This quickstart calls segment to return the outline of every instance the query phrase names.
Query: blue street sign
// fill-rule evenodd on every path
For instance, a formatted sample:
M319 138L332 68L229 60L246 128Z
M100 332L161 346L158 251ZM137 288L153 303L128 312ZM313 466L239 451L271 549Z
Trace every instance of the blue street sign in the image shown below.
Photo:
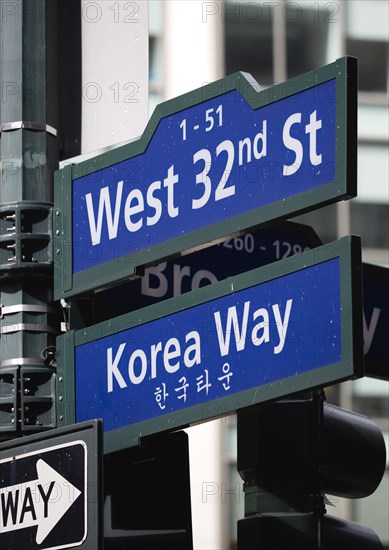
M355 131L355 59L343 58L337 62L265 91L258 91L258 85L247 75L240 73L159 106L140 140L74 166L67 166L57 174L56 210L57 258L56 297L71 296L112 284L135 275L139 269L209 242L278 220L355 195L356 136Z
M128 254L128 249L121 247L133 243L132 253L166 242L184 233L188 233L266 205L332 182L335 177L336 79L329 81L254 111L237 89L161 120L146 151L142 155L73 180L72 195L73 272L77 273L89 268L91 263L99 265Z
M389 324L389 268L366 264L363 264L363 298L364 310L363 321L364 339L365 367L366 375L385 380L389 380L389 360L387 331Z
M119 446L123 444L115 433L130 426L130 438L168 429L188 423L203 421L222 412L231 412L249 405L359 375L362 353L353 353L361 344L362 315L361 291L356 280L358 271L350 257L360 241L346 238L336 242L226 280L190 293L80 331L71 332L59 339L59 373L66 383L59 386L60 409L65 406L66 386L75 392L73 399L69 392L67 397L75 403L75 410L68 419L80 422L94 416L103 418L108 445L112 444L111 433Z

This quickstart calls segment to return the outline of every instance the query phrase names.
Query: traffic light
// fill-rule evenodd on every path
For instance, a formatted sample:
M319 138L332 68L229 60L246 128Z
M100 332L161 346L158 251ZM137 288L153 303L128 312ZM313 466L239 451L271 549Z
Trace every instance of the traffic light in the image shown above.
M193 550L190 489L188 436L183 430L142 439L139 446L104 455L104 490L105 494L104 513L104 549L112 550Z
M308 395L276 402L238 412L238 470L244 482L245 504L245 517L238 522L238 550L254 550L258 549L275 550L333 550L347 547L356 550L377 550L383 548L378 536L370 529L351 522L327 516L325 505L325 493L350 498L362 498L374 492L381 480L385 469L386 457L384 439L378 427L368 418L325 403L323 391Z
M385 471L386 459L386 452L384 439L380 430L374 422L365 416L324 403L323 412L322 469L322 482L324 491L332 495L350 498L361 498L371 495L379 485ZM321 550L346 547L356 550L373 550L383 548L378 536L370 529L359 524L324 515L321 519Z

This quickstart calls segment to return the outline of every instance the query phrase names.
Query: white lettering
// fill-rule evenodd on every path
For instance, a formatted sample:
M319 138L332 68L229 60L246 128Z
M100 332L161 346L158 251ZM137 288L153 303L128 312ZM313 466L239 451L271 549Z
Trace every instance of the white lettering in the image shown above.
M193 290L197 290L201 285L201 281L206 281L206 284L212 284L218 282L218 281L215 275L211 272L207 270L200 270L196 272L194 276L193 276L191 289Z
M263 307L258 308L251 312L252 303L249 301L231 306L223 310L214 311L214 328L218 342L219 350L222 357L231 353L245 351L247 341L257 348L263 344L271 342L271 334L270 329L274 323L278 339L273 346L273 354L281 353L285 345L292 308L293 299L288 299L285 304L273 304L267 308ZM202 359L200 333L193 329L180 339L176 337L170 337L165 342L159 341L150 345L149 350L142 349L128 350L126 359L128 363L127 374L129 382L134 385L139 385L146 379L159 379L163 374L162 370L169 374L177 373L183 366L190 368L200 364ZM114 388L114 380L120 389L127 388L127 383L122 374L125 369L120 367L126 349L126 343L121 343L115 352L110 347L107 351L107 380L108 392L112 392ZM252 321L250 338L247 340L247 328ZM376 321L372 320L371 327L376 325Z
M366 319L364 312L363 317L363 326L364 348L364 353L365 355L369 352L374 336L377 326L381 310L380 308L375 308L374 307L371 318L369 326Z
M162 272L167 268L167 262L164 262L156 266L145 269L145 273L141 280L141 291L142 295L154 297L159 298L165 296L168 290L168 281L166 277ZM154 277L159 286L151 286L150 278Z
M238 144L238 161L240 167L245 163L249 164L252 160L252 152L255 159L258 160L267 156L267 122L265 119L262 123L262 130L255 135L253 141L248 137L241 139ZM258 145L261 144L261 147Z
M295 153L295 160L292 164L288 165L283 164L283 175L288 176L293 175L300 168L303 158L303 148L301 143L298 139L294 138L290 135L290 131L292 126L297 123L301 123L301 113L296 113L290 116L289 116L284 125L283 132L283 143L287 148Z
M262 132L257 133L254 139L253 146L253 151L255 159L259 160L260 159L267 156L267 122L265 119L263 122L262 128ZM262 145L261 150L258 149L258 142L261 141Z
M173 296L178 296L182 294L182 281L185 276L190 278L190 267L188 266L183 266L181 267L180 265L174 264L173 269Z
M173 373L178 371L180 367L180 362L178 361L172 364L170 360L179 358L181 355L181 349L180 344L177 338L170 338L166 343L164 348L163 357L165 370L169 373Z
M136 232L142 227L143 223L143 218L141 217L135 222L131 220L131 217L144 211L144 201L142 193L139 189L134 189L129 193L125 203L124 212L125 223L128 231L132 232Z
M161 374L161 368L163 367L167 373L172 374L177 372L181 367L181 360L184 344L182 347L178 338L172 337L164 343L160 341L151 345L149 352L139 348L131 351L128 360L127 371L128 381L134 385L140 385L145 379L149 371L149 379L157 379ZM111 392L115 389L114 384L115 379L120 389L128 388L127 384L120 370L120 363L125 361L124 355L127 343L122 343L114 355L112 348L107 349L107 373L108 387L107 391ZM184 365L189 368L201 363L201 351L200 334L196 331L192 331L185 335L185 348L183 358ZM126 372L124 367L121 371Z
M159 342L157 344L153 344L151 347L151 378L153 379L157 377L157 357L159 352L161 352L162 348L162 344L163 343Z
M107 222L108 236L110 240L116 238L117 235L120 209L123 186L123 181L118 181L117 188L115 206L114 217L112 216L112 212L110 198L109 187L105 187L101 189L99 197L99 202L97 220L97 224L96 222L93 205L92 194L89 193L85 195L86 200L88 219L92 245L100 244L104 211L106 216Z
M244 147L246 148L246 163L250 163L251 161L251 141L249 137L247 137L239 141L238 150L239 167L240 165L241 167L244 161L243 157Z
M287 332L290 314L293 300L288 298L285 309L284 318L282 321L279 305L277 304L273 305L272 307L276 324L278 334L279 338L279 342L277 346L274 347L274 354L277 354L281 352L284 346Z
M174 173L174 164L168 168L168 174L164 181L163 185L167 188L167 201L168 213L171 218L178 216L179 208L174 205L174 186L179 180L178 175Z
M239 324L236 306L228 307L226 327L224 332L222 325L221 316L219 311L214 312L214 316L218 340L221 356L229 355L230 339L232 330L234 331L235 341L237 351L241 351L245 348L245 344L247 327L248 317L250 307L250 303L249 301L244 304L243 318L240 324Z
M142 295L158 298L164 297L168 294L175 296L179 296L184 293L183 282L186 277L190 279L191 275L191 270L190 266L182 266L178 264L173 264L173 277L167 277L164 273L167 267L167 262L164 262L159 265L147 268L141 280L141 291ZM215 283L219 280L213 273L208 270L201 269L195 272L190 283L190 290L196 290L202 286ZM169 283L172 279L172 288L169 288Z
M317 155L317 148L316 144L317 144L316 136L317 130L322 129L322 121L316 119L317 111L315 110L310 116L310 123L305 126L305 133L309 135L309 148L310 160L311 164L315 166L322 163L322 155Z
M128 365L128 372L129 378L132 383L136 385L141 383L144 379L146 375L147 371L147 358L145 353L142 349L137 349L131 354ZM141 360L136 362L140 364L140 371L139 375L136 375L135 370L135 363L137 359Z
M124 220L127 230L132 233L139 231L145 225L152 226L158 223L162 215L162 201L157 193L162 187L162 182L158 180L151 183L147 188L146 192L139 188L132 189L127 196L124 205ZM93 246L101 243L103 228L103 222L106 221L109 240L117 237L123 196L123 181L119 181L117 185L114 212L112 212L111 197L111 189L107 186L99 190L97 217L94 207L92 193L86 193L85 198L91 239ZM163 181L163 186L166 190L166 206L168 215L172 218L179 216L179 209L175 202L175 186L179 180L178 175L174 173L174 164L168 168L167 176ZM149 208L148 214L145 218L145 207Z
M197 364L201 364L201 353L200 336L197 331L190 331L186 336L185 342L187 343L191 340L194 340L194 343L188 346L185 351L184 356L184 363L186 367L190 368ZM190 356L193 354L193 357Z
M162 207L161 200L154 196L154 191L161 188L161 181L154 181L149 187L147 191L146 200L147 200L147 204L155 210L155 215L147 217L147 225L150 226L155 225L159 220L161 216L162 212Z
M118 364L120 360L126 345L124 342L119 347L113 362L112 348L107 348L107 383L108 393L113 392L113 377L116 380L120 388L124 388L128 386L118 368Z
M227 152L227 161L223 173L217 186L215 192L215 201L223 200L224 199L235 194L235 184L227 186L228 179L231 174L234 162L235 153L234 144L229 140L225 140L217 146L216 150L216 154L217 158L222 152Z
M262 316L262 321L256 324L253 329L251 337L252 342L255 346L259 346L264 342L268 343L270 339L269 320L269 316L268 311L264 308L260 308L254 312L253 316L253 320L255 320ZM258 333L259 329L263 331L263 333L259 338Z

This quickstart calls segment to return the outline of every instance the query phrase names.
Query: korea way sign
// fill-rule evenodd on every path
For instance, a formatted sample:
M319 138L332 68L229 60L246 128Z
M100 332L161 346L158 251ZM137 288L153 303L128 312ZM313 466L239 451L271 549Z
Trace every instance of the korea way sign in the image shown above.
M249 75L239 73L160 105L156 110L143 135L139 140L75 165L67 165L55 175L55 295L57 299L89 292L133 276L144 267L219 239L356 195L356 59L345 57L332 64L261 92Z
M344 238L339 241L257 269L86 329L70 332L58 339L58 412L63 422L79 422L92 417L101 417L104 421L106 450L113 451L136 444L139 437L206 420L254 404L360 375L363 354L360 246L359 239Z
M101 423L96 420L68 428L23 438L0 445L0 548L53 550L59 548L71 548L78 547L83 550L101 550L102 537L100 512L102 505L102 491L101 466L98 462L102 460Z

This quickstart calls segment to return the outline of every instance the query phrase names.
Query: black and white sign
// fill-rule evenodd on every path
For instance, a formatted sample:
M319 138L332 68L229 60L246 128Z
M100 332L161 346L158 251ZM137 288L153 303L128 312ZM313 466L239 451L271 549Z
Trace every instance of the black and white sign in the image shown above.
M98 497L96 492L97 484L91 484L88 469L88 445L77 432L72 440L51 437L51 441L34 445L21 447L20 441L14 443L14 454L9 441L7 452L0 452L0 547L5 550L49 550L78 547L85 548L84 544L88 537L89 500L93 508ZM99 471L93 465L92 470ZM51 435L58 431L54 430Z

